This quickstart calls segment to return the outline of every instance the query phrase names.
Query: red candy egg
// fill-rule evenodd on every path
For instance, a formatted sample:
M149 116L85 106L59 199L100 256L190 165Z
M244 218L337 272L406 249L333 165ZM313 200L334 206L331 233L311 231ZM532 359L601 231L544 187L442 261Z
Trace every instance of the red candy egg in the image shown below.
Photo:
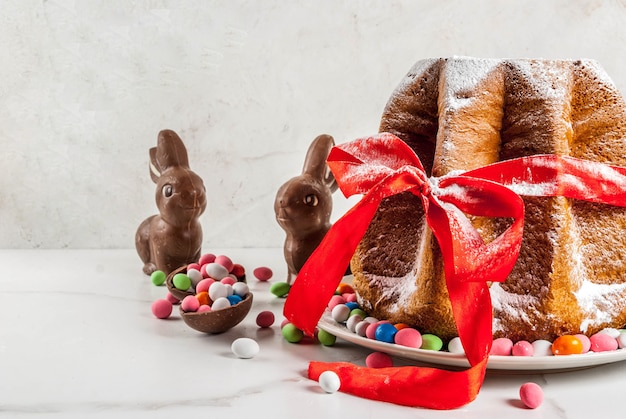
M273 274L272 270L270 268L266 267L258 267L253 270L253 275L260 281L266 281L272 278Z

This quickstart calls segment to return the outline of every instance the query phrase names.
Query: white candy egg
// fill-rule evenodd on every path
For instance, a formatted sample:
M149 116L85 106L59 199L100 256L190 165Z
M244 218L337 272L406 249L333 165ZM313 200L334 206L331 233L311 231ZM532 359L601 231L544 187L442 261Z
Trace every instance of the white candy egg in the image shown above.
M355 333L360 336L363 337L367 336L366 335L366 330L370 323L364 320L364 321L359 322L355 327Z
M195 288L199 282L203 279L203 277L200 271L196 269L188 269L187 271L187 275L191 280L192 286L195 290Z
M552 350L552 343L546 340L537 340L531 343L534 349L534 353L533 355L534 357L541 356L551 356L553 355Z
M340 380L338 376L335 372L331 371L324 371L319 377L319 384L322 389L327 393L333 393L339 390L341 384Z
M618 329L612 328L606 328L597 333L606 334L616 339L619 338L620 334L620 332Z
M332 309L331 314L332 317L336 322L341 323L346 322L346 321L349 317L350 311L351 311L349 307L347 305L343 304L338 304Z
M215 299L211 307L212 312L213 311L221 309L230 307L231 305L229 300L225 297L222 297Z
M357 314L353 314L355 315L350 316L347 321L346 324L347 329L354 333L356 329L357 324L362 321L362 317Z
M249 288L247 284L243 282L237 282L232 285L232 287L234 294L239 296L243 298L249 293Z
M259 353L260 349L259 345L255 340L248 338L239 338L232 342L231 348L232 352L239 358L247 359L251 358L255 356Z
M215 282L209 286L208 294L211 299L211 300L215 301L220 298L223 298L228 297L228 286L219 282Z
M465 350L464 349L460 338L458 337L454 337L456 338L451 339L449 343L448 344L448 350L450 353L461 354L465 354Z
M221 264L215 263L210 263L206 264L206 272L210 277L219 281L229 275L229 271L223 266Z

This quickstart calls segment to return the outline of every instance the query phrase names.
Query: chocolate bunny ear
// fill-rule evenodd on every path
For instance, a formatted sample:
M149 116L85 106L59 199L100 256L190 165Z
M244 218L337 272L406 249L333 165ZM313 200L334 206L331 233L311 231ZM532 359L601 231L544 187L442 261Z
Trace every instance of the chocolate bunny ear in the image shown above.
M184 144L178 135L173 130L163 130L159 132L156 148L152 148L149 150L151 163L150 168L150 173L152 180L156 183L162 172L168 168L176 166L185 168L189 168L188 155Z
M308 174L321 181L334 192L338 186L331 171L325 163L330 151L335 144L332 136L323 134L315 138L308 149L302 172L304 174Z

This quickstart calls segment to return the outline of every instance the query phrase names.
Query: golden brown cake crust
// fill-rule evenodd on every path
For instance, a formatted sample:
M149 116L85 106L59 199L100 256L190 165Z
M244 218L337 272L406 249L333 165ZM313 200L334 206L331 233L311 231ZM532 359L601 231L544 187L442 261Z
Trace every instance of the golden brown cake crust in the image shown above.
M460 57L424 60L415 64L391 96L382 116L380 131L396 134L415 150L430 175L441 176L453 170L469 170L502 160L542 153L551 153L626 166L626 105L611 81L596 62L588 60L491 60ZM506 282L491 286L494 314L494 335L519 340L552 339L566 333L594 333L605 327L620 327L626 324L626 236L620 232L626 225L626 209L559 198L524 197L526 212L522 249L518 261ZM385 200L358 248L352 262L354 285L362 305L374 316L417 326L423 332L437 334L446 340L456 335L444 279L440 250L425 223L420 200L408 192ZM487 242L507 226L507 221L474 218L473 222Z

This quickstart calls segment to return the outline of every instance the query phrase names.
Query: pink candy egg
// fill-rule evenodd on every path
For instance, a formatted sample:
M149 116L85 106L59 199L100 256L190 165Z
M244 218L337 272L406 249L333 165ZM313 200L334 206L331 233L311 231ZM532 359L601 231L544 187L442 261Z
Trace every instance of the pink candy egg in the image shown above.
M180 301L177 297L173 296L170 292L167 292L165 299L168 301L173 304L179 304L180 302Z
M171 315L173 306L172 307L172 303L165 299L158 299L152 303L151 307L153 315L157 318L162 319L166 319Z
M182 310L186 312L195 312L199 309L200 305L199 301L196 297L192 295L188 295L182 300L181 305Z
M399 330L394 337L394 341L396 344L414 348L420 348L422 344L422 339L421 334L418 330L408 327Z
M201 256L198 264L201 266L211 263L215 261L216 257L214 254L208 253L206 254L204 254Z
M332 311L333 308L339 304L345 304L346 302L345 298L343 296L339 295L333 295L330 300L328 304L328 308Z
M491 355L510 356L512 352L513 344L511 340L507 338L496 338L493 342L490 354Z
M515 356L533 356L534 354L534 348L532 344L530 342L526 341L518 341L513 345L512 350L512 355Z
M266 281L272 278L273 274L272 270L270 268L266 267L258 267L253 270L253 275L260 281Z
M200 271L201 265L198 263L191 263L187 265L187 271L191 270L189 269L194 269Z
M543 391L541 387L535 383L529 382L522 385L519 392L521 400L527 408L534 409L538 407L542 404L544 397Z
M209 289L211 285L215 282L216 282L214 279L210 278L206 278L202 280L196 285L196 293L204 292L208 292Z
M372 368L381 368L392 367L393 363L392 359L389 355L382 352L374 352L367 356L365 361L367 367Z
M211 307L209 305L203 304L204 305L200 305L197 311L197 313L200 313L207 312L211 311Z
M230 273L233 268L234 263L233 262L228 256L224 255L219 255L215 258L214 262L219 264L226 268L229 273Z
M231 285L235 284L237 282L236 279L235 279L230 276L228 276L224 278L219 281L224 284Z
M618 347L618 343L616 339L607 334L603 333L596 333L589 338L591 344L590 349L591 351L596 352L615 351Z
M354 293L345 293L342 295L346 302L355 302L357 301L356 294Z

